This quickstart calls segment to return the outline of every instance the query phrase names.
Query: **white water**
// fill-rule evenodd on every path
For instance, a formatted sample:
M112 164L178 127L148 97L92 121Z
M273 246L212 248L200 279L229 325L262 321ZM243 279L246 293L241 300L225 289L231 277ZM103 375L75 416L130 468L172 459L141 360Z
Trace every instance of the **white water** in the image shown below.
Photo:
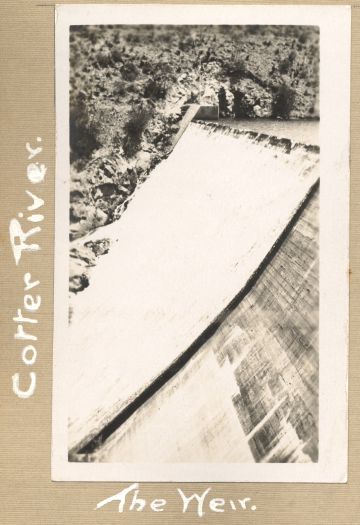
M285 120L263 119L249 119L245 120L223 119L220 122L235 129L244 130L248 130L275 136L279 138L286 138L298 143L309 145L320 145L319 128L319 121L315 120Z
M92 273L90 287L75 297L68 349L68 382L66 386L71 391L69 442L72 447L98 430L188 347L241 289L269 251L318 176L317 156L298 148L288 154L266 142L256 143L245 134L225 133L193 122L188 128L168 159L160 164L141 187L120 221L102 229L101 234L115 241L108 255L102 257Z

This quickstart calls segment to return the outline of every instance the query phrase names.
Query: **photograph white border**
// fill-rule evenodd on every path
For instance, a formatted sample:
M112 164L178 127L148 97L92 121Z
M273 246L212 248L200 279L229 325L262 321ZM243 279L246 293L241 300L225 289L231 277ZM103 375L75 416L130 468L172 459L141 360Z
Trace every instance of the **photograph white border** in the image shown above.
M349 265L349 167L350 145L350 73L351 13L350 6L260 5L166 5L162 4L130 5L82 5L56 5L56 143L54 325L52 434L52 481L150 481L209 482L312 482L343 483L347 481L347 396ZM66 396L62 380L66 375L65 347L68 326L69 208L69 25L99 25L103 24L244 25L317 25L320 29L320 296L320 327L319 346L320 378L319 459L318 463L301 464L177 463L68 463Z

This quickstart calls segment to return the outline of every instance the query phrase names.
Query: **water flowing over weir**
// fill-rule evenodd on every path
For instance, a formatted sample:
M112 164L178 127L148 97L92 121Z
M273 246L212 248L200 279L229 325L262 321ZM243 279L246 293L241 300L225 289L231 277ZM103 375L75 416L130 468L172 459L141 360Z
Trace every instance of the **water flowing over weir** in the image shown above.
M138 191L121 220L95 234L113 239L112 249L92 271L91 286L75 297L68 349L69 374L66 387L70 390L69 423L69 446L72 458L84 459L84 454L101 461L239 461L317 461L318 360L317 355L318 250L317 223L318 148L293 143L289 140L233 129L216 124L191 123L168 158L158 165Z

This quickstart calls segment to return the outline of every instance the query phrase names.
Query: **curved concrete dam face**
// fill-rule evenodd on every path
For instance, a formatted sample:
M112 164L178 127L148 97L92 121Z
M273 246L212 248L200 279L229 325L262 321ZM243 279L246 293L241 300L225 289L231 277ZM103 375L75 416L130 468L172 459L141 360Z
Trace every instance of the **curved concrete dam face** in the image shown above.
M71 458L102 461L203 461L207 462L292 461L316 461L318 380L317 365L318 293L317 194L319 154L316 148L293 144L287 140L200 123L191 123L169 157L158 166L136 193L126 212L119 221L96 232L97 237L110 237L113 242L109 254L101 258L92 273L91 286L75 297L67 351L69 372L66 387L70 390L69 423L69 447Z

